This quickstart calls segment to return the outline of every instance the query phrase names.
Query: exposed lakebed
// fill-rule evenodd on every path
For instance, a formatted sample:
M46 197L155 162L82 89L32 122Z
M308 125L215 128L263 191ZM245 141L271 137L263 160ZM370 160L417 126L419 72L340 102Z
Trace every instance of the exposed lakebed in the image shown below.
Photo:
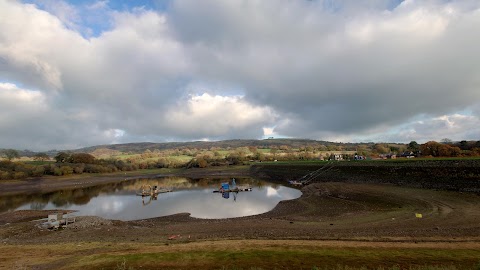
M254 215L267 212L274 208L280 201L294 199L301 196L301 191L276 184L249 178L236 179L236 185L252 187L252 191L232 192L227 194L213 193L220 188L222 182L231 182L231 179L208 179L193 180L185 178L175 177L173 178L142 179L89 187L83 187L40 194L7 196L0 199L0 212L15 210L48 210L53 209L76 210L76 215L82 216L89 215L97 216L109 219L126 220L134 220L157 217L181 213L190 213L192 217L201 218L228 218ZM171 189L171 192L159 194L155 196L137 196L138 191L150 186L157 186L161 189Z

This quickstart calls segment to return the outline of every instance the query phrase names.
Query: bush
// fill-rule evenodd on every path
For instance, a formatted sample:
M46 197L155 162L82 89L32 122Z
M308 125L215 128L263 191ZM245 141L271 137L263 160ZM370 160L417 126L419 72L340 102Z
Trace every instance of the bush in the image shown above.
M0 180L7 180L11 178L9 173L5 171L1 171L0 169Z
M62 170L60 168L56 167L53 169L53 174L56 176L61 176L62 174Z
M14 179L23 179L27 177L26 173L22 172L15 172L14 175Z
M74 169L74 173L77 174L81 174L83 173L85 168L84 164L80 164L82 165L75 166Z
M38 177L43 176L45 172L45 168L42 166L35 166L37 167L33 170L32 175L33 176Z
M69 166L61 166L60 169L61 170L63 175L69 175L73 174L73 168Z
M75 153L70 156L69 161L71 163L80 163L91 164L95 163L95 157L87 153Z

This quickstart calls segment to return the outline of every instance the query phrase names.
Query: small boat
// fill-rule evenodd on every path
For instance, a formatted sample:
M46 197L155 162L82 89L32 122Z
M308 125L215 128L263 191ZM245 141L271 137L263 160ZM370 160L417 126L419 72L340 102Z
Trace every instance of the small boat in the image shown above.
M303 182L298 181L294 180L287 181L290 182L288 183L295 186L299 186L303 185Z
M233 177L232 184L231 186L228 182L226 182L222 183L220 188L217 190L212 191L215 193L240 192L243 191L252 191L252 188L249 186L237 186L234 178Z

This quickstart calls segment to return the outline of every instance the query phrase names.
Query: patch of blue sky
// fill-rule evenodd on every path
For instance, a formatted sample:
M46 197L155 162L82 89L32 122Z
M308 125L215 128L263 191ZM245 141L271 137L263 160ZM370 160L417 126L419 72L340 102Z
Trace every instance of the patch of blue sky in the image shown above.
M171 2L171 0L137 0L121 1L109 0L108 3L109 7L114 10L121 11L131 11L138 8L143 8L148 10L152 10L163 11L167 9Z
M112 12L133 12L140 9L147 10L154 10L164 12L169 6L172 0L131 0L127 1L115 0L67 0L62 2L50 0L22 0L23 3L33 4L38 8L58 17L63 22L66 27L79 33L86 38L99 37L103 32L111 30L114 25L111 16ZM64 12L60 3L64 4L63 7L68 7L68 12L71 12L70 16L63 14L59 17L59 12Z
M387 9L391 11L392 10L393 10L397 7L406 0L390 0L387 5Z
M334 0L324 0L323 2L322 0L322 5L323 9L329 11L333 13L337 13L341 11L342 9L342 3L341 5L340 1Z
M157 10L165 10L170 4L171 0L162 0L164 1L156 0L65 0L64 2L72 6L79 8L92 8L106 6L110 9L120 11L130 11L134 9L142 7L146 9ZM24 0L21 2L34 4L38 6L39 8L44 9L47 5L52 3L54 1L44 0Z
M217 81L197 81L191 80L187 86L185 91L189 94L198 95L206 94L215 95L220 95L226 97L234 97L232 96L241 97L245 97L245 90L243 87L230 83L221 82Z
M27 89L26 84L25 86L22 82L14 80L2 79L0 79L0 84L13 85L17 88L31 91L39 91L35 89Z
M329 12L334 13L339 13L346 9L353 7L359 7L363 5L371 8L375 7L385 9L392 11L403 2L406 0L387 0L369 3L369 2L362 3L362 1L354 0L308 0L314 2L320 2L323 9Z
M466 116L474 116L474 112L472 107L467 107L461 110L456 112L456 114L458 114Z

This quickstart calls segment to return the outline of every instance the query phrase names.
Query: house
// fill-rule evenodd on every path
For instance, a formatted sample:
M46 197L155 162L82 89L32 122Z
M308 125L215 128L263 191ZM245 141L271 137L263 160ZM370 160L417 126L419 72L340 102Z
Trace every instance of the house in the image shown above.
M397 157L397 155L393 153L388 153L390 154L383 154L379 156L382 159L396 159Z
M333 152L330 156L329 160L334 160L339 161L343 160L343 155L341 154L333 154Z
M401 155L401 157L410 158L415 158L416 156L416 154L414 152L410 151L405 151L407 152L403 152Z

